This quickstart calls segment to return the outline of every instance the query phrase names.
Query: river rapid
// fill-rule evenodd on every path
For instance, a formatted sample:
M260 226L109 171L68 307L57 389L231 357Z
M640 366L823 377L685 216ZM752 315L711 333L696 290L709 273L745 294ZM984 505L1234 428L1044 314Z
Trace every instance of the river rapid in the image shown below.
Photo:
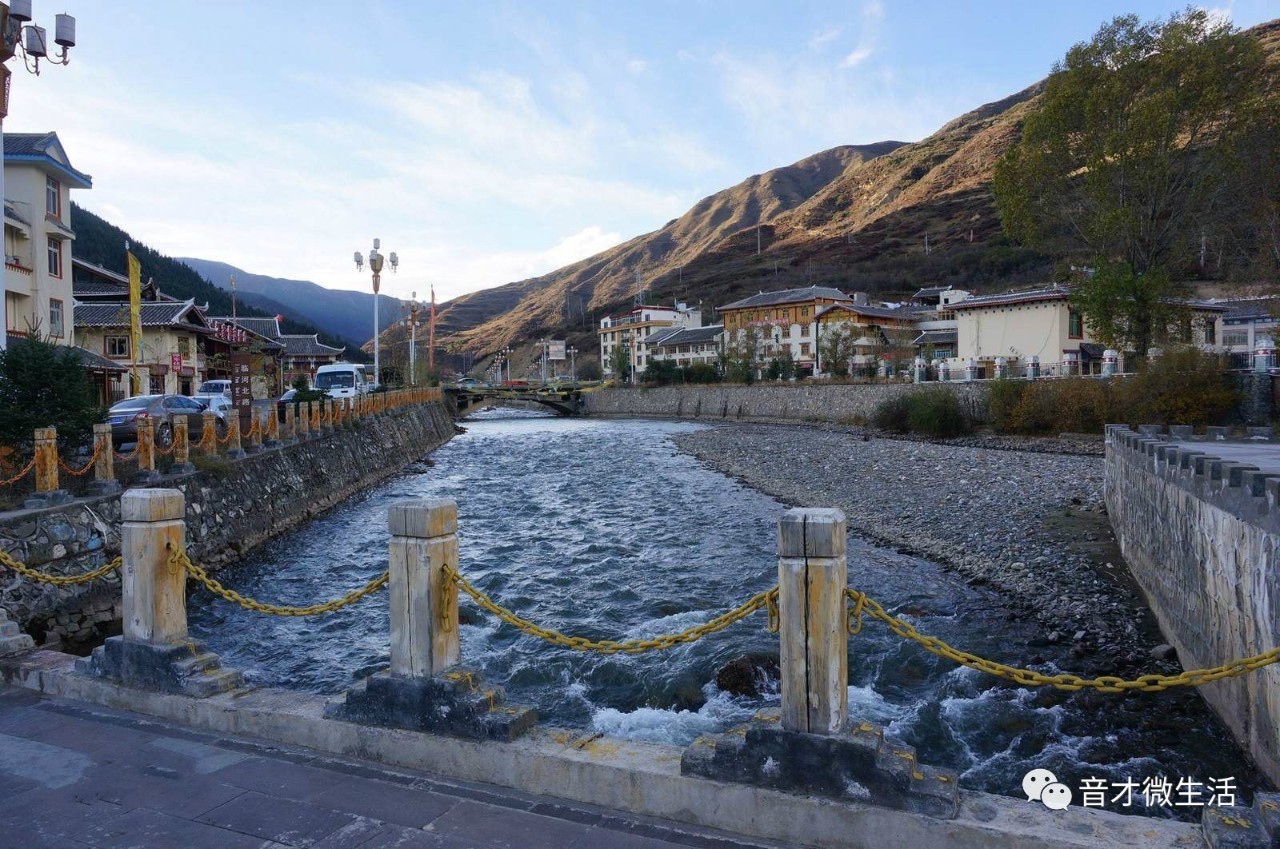
M776 520L787 506L708 468L675 447L671 437L704 425L636 420L565 419L500 409L464 421L467 431L436 451L425 463L257 550L218 578L249 596L278 603L306 604L340 595L386 569L387 506L406 498L439 497L457 500L461 570L476 586L520 615L569 634L628 640L681 631L712 617L776 582ZM1258 777L1210 713L1163 715L1161 694L1122 697L1035 691L1013 686L933 657L870 620L850 642L850 715L884 725L890 735L917 748L921 762L955 768L965 787L1018 796L1025 771L1043 766L1074 787L1091 775L1113 783L1152 776L1233 777L1247 800ZM699 734L725 729L778 700L775 684L758 697L730 696L714 686L716 671L741 654L777 655L777 637L766 632L764 613L689 645L650 654L601 656L551 646L499 623L461 598L463 662L506 690L508 701L535 705L543 723L683 746ZM388 662L388 617L384 594L320 619L286 619L250 613L197 592L189 605L191 632L255 683L334 695ZM997 593L967 583L933 563L850 537L848 559L859 586L919 629L973 652L1017 665L1042 657L1041 671L1070 671L1072 658L1062 648L1028 648L1039 635L1033 623L1011 621ZM1147 813L1198 820L1198 808L1155 807Z

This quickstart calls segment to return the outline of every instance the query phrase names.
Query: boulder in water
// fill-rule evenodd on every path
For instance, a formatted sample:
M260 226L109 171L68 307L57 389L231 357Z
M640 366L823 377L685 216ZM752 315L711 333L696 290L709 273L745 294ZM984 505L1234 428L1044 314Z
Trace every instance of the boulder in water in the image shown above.
M780 676L780 669L778 660L775 656L762 654L751 654L738 657L726 664L716 673L715 682L720 690L733 695L759 697L770 681L777 681Z

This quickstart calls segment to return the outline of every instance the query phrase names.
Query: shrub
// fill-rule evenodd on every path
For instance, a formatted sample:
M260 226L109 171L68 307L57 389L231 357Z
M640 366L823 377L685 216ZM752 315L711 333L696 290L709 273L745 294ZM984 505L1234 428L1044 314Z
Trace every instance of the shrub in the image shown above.
M990 384L987 397L988 417L993 429L999 433L1009 433L1016 432L1015 411L1022 400L1029 383L1020 380L1000 379Z
M35 428L57 427L59 444L64 448L74 448L91 441L93 423L103 420L104 410L97 403L94 389L76 349L33 336L28 338L10 338L7 349L0 351L0 443L25 451L32 446Z
M1139 373L1125 381L1121 387L1125 420L1134 423L1205 425L1224 424L1232 417L1240 402L1239 394L1217 358L1192 347L1168 351L1146 363Z
M895 433L906 433L909 429L909 402L907 394L897 394L880 403L876 408L871 418L872 424L879 429Z
M936 438L949 438L966 434L972 431L972 425L954 392L944 387L927 387L891 397L878 406L872 416L872 422L877 428L895 433L915 433Z
M1030 435L1068 432L1083 433L1100 433L1107 422L1114 421L1118 411L1114 402L1112 381L1086 377L1065 378L1025 383L1019 400L1011 412L1006 431Z
M715 366L708 363L695 363L685 367L685 377L687 382L703 384L714 383L720 382L721 376L718 370Z

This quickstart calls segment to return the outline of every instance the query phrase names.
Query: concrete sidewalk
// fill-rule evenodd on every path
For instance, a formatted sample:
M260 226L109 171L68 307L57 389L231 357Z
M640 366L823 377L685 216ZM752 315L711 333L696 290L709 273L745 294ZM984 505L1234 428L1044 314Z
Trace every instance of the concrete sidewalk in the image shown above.
M19 688L0 688L0 849L232 849L302 847L321 849L497 849L681 849L745 849L780 846L769 842L746 842L734 836L481 785L445 781L428 775L179 728L133 714L40 695Z

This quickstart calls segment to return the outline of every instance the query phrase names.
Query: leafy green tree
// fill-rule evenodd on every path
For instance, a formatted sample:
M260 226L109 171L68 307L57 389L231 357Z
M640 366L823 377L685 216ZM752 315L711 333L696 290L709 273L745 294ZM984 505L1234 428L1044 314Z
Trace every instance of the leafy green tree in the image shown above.
M823 371L835 377L847 377L849 373L849 363L855 353L854 336L847 322L820 324L821 329L818 344L820 364Z
M678 382L679 378L676 365L670 361L663 360L659 361L655 360L650 362L641 376L641 381L648 384L667 385Z
M92 440L92 424L104 420L105 411L98 403L90 378L76 350L33 335L25 338L10 338L8 347L0 353L0 443L24 451L32 448L34 428L57 427L59 444L65 448L75 448Z
M1077 303L1099 341L1145 352L1169 324L1162 305L1187 293L1176 281L1197 259L1203 237L1228 225L1241 142L1274 117L1268 114L1264 55L1257 41L1201 10L1189 8L1164 21L1142 22L1134 15L1120 16L1100 28L1091 41L1077 44L1056 64L1036 107L1024 122L1020 140L998 161L994 178L996 205L1007 234L1033 247L1092 265L1096 270L1078 294Z
M725 341L721 354L723 372L727 381L749 384L754 383L759 376L762 364L763 335L759 327L749 326L737 332Z
M589 360L580 364L577 368L578 377L580 380L593 381L601 379L601 369L599 364L593 360Z
M614 380L620 383L625 382L629 379L631 372L630 348L623 344L617 344L612 349L609 356L610 369Z

